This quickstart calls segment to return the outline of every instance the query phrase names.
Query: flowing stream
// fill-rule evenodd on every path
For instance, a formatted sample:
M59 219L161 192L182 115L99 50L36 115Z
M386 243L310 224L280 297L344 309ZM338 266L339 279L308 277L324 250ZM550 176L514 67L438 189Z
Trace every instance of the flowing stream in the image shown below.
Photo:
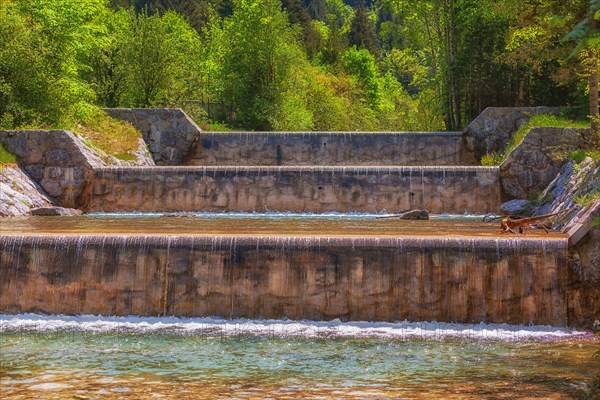
M112 317L68 317L29 314L0 316L0 398L156 398L203 399L226 398L337 398L360 399L387 398L446 398L455 399L574 398L584 392L587 383L600 364L592 355L599 344L590 334L566 329L536 326L486 325L468 325L433 323L359 323L290 321Z

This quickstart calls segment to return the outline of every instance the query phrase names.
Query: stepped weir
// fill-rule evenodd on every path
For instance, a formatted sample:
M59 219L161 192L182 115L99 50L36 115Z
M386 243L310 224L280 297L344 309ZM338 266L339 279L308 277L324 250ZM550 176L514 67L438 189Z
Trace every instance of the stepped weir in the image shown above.
M567 238L563 235L511 237L501 236L495 228L464 217L442 220L404 222L387 218L383 223L376 213L399 212L411 209L427 209L434 214L482 214L498 211L501 200L498 169L474 166L457 133L201 133L184 166L94 168L86 212L201 213L177 218L121 215L64 218L51 225L41 218L6 223L0 233L0 310L6 313L39 311L47 313L76 314L210 316L261 318L483 322L567 325ZM205 212L278 212L283 214L248 215L231 218L228 214L205 216ZM324 216L308 216L301 213L336 213L336 223Z

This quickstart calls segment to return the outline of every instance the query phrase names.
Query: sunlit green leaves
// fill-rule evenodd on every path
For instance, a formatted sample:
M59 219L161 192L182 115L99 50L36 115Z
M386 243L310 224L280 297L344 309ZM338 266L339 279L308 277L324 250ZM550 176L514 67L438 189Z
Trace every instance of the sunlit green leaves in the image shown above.
M1 31L0 37L9 38L0 42L0 68L3 84L3 102L0 106L0 117L5 125L9 123L14 127L32 124L40 124L65 125L81 104L93 101L94 94L89 85L81 77L82 72L91 69L86 61L89 54L99 48L105 31L101 22L105 11L104 2L100 0L81 2L65 0L57 1L17 0L12 2L4 2L0 5Z

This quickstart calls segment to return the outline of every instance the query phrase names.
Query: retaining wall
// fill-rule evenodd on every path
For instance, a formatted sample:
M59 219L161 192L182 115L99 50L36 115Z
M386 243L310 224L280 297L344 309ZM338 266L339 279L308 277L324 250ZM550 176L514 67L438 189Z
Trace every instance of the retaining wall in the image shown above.
M103 110L112 117L127 121L140 131L152 155L154 162L158 165L179 165L186 164L190 157L190 153L195 147L201 130L181 109L173 108L151 108L147 109L141 108L114 108Z
M463 145L462 132L201 132L196 147L187 165L231 165L264 166L288 165L300 166L323 165L337 166L346 165L383 165L387 166L400 165L474 165L475 161L471 153Z
M426 209L433 213L483 213L497 212L500 202L500 189L497 168L493 167L155 167L151 168L100 168L95 171L89 212L106 212L129 211L152 212L191 211L262 211L317 212L335 211L340 212L398 212L413 209Z

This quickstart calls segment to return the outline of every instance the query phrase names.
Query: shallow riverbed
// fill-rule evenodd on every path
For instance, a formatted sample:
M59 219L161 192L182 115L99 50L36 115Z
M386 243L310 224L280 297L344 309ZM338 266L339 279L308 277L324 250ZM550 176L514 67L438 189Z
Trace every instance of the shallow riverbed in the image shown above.
M170 398L189 399L238 398L338 398L361 399L384 398L445 398L456 399L573 398L582 392L600 363L592 354L600 345L591 334L561 328L479 324L471 325L433 323L301 322L291 321L113 317L68 317L31 315L0 315L0 398Z

